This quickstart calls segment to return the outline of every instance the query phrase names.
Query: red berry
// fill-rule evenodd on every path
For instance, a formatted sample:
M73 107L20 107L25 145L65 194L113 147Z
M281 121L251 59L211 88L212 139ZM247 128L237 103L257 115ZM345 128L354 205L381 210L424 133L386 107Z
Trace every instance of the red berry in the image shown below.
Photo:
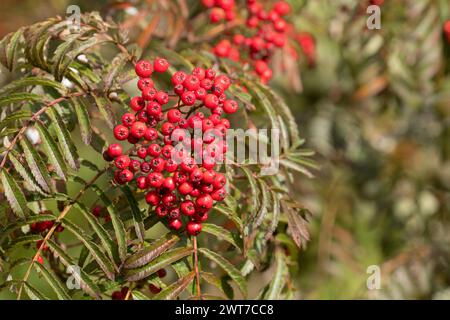
M153 206L156 206L160 203L161 199L157 193L153 191L151 191L146 194L145 199L147 203Z
M148 185L147 184L147 177L143 176L141 176L136 179L137 187L140 189L147 189Z
M167 274L166 270L164 268L162 269L161 269L156 272L159 278L164 278Z
M155 97L156 101L162 105L164 105L168 103L169 101L169 97L167 93L162 91L158 91Z
M118 156L115 160L115 165L117 168L122 170L128 168L130 163L130 158L126 155L120 155L122 156Z
M144 124L146 123L140 122L139 121L134 123L133 124L130 131L131 135L137 138L142 138L144 135L147 129L147 126Z
M200 207L201 209L205 209L207 210L212 208L213 204L213 200L211 196L207 194L202 194L204 195L200 195L196 200L196 205Z
M160 218L162 218L168 215L168 210L166 206L160 205L156 207L155 211L156 215Z
M174 85L183 84L187 76L185 72L181 71L178 71L173 75L171 80Z
M168 121L172 123L176 123L180 120L181 120L182 115L180 111L177 109L172 109L167 112L167 117Z
M152 101L155 97L157 93L157 90L153 87L147 87L142 90L142 98L147 101Z
M129 131L128 128L123 125L117 125L114 129L114 137L118 140L122 141L127 139L129 135Z
M150 292L154 294L159 294L157 293L161 292L162 289L161 288L154 285L155 284L150 284L149 287Z
M145 102L143 98L138 96L137 97L133 97L130 101L130 106L134 111L138 111L142 110L145 106Z
M198 235L201 231L202 230L202 226L201 223L196 222L192 221L189 221L186 226L186 229L189 235L194 236Z
M185 183L180 184L178 188L179 193L183 195L187 195L191 193L193 191L193 187L191 183L187 182L183 182Z
M211 193L211 196L213 200L218 201L223 201L225 199L226 195L227 194L225 189L224 188L220 188Z
M238 109L239 106L238 105L236 101L232 100L226 100L223 105L223 109L225 113L230 114L235 113Z
M147 177L147 183L152 187L157 188L161 187L164 181L165 180L163 175L161 173L157 172L151 172Z
M147 157L147 148L143 147L139 147L136 152L136 154L139 158L144 159Z
M154 70L157 72L161 73L166 72L170 65L169 64L167 60L162 58L156 58L154 61Z
M153 69L152 70L152 65L149 61L145 60L141 60L137 62L135 66L135 71L138 76L142 78L148 78L152 75Z
M130 113L126 113L121 116L122 121L122 124L128 127L129 127L134 123L136 119L134 114Z
M205 107L212 109L218 107L219 103L219 100L217 96L213 94L207 94L204 100Z
M170 220L169 225L170 228L177 231L178 229L179 231L182 227L182 223L181 220L177 219L172 219L174 220Z
M160 145L154 143L150 145L149 146L147 149L147 154L152 157L156 157L160 155L161 153L161 149Z
M123 151L121 145L117 144L112 144L108 147L107 151L108 155L114 158L121 155Z
M96 217L99 217L101 214L103 208L99 205L95 205L91 210L92 214Z
M147 128L144 133L144 138L149 141L153 141L157 139L158 137L158 133L156 129L152 128Z
M191 106L195 104L197 98L195 94L195 92L191 91L186 91L181 95L181 99L184 105Z
M137 85L139 89L139 90L143 91L146 88L154 87L154 83L152 79L148 78L141 78L140 80L139 78Z
M225 20L225 11L221 8L216 7L211 10L209 18L212 23L216 23L222 21L224 18Z
M223 174L219 173L217 173L214 179L213 184L215 189L219 189L224 187L226 183L226 178Z

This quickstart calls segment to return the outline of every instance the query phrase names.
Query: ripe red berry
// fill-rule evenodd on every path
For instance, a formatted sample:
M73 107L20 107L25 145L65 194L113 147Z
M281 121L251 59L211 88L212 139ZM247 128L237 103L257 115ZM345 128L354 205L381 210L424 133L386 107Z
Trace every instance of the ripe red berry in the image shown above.
M149 146L147 149L147 154L152 157L156 157L160 155L161 153L161 149L160 145L154 143L150 145Z
M166 270L163 268L164 269L160 269L156 272L159 278L164 278L167 274Z
M205 107L212 109L218 107L219 103L219 100L217 96L213 94L207 94L204 100Z
M161 73L166 72L170 65L166 59L160 58L159 57L154 60L154 70L157 72Z
M154 87L154 83L152 79L148 78L141 78L140 80L139 78L137 85L139 89L139 90L143 91L146 88Z
M162 289L161 288L154 285L155 284L150 284L149 287L150 292L154 294L159 294L157 293L161 292Z
M171 80L174 85L183 84L187 76L187 74L186 73L182 71L177 71L179 72L174 73Z
M108 155L113 158L117 157L121 155L123 151L121 145L117 144L110 144L107 150Z
M145 139L149 141L153 141L157 139L158 137L158 133L156 129L152 128L147 128L144 133L144 139Z
M145 60L141 60L137 62L135 66L135 71L138 76L142 78L149 78L152 74L153 70L152 65L149 61Z
M147 184L147 177L143 176L141 176L136 179L137 188L138 187L140 189L147 189L148 185Z
M182 115L180 111L177 109L172 109L167 112L167 117L168 121L172 123L176 123L180 120L181 120Z
M161 187L165 179L163 175L159 172L151 172L147 177L147 183L152 187L157 188Z
M216 7L211 10L209 18L210 18L211 23L216 23L221 21L225 19L225 12L222 8Z
M225 113L230 114L235 113L238 109L239 106L235 100L226 100L223 105L223 109Z
M129 131L128 128L123 125L117 125L114 129L114 137L118 140L122 141L127 139L129 135Z
M195 104L197 98L195 94L195 92L191 91L187 91L183 93L182 92L181 99L184 105L191 106Z
M142 90L142 99L148 101L152 101L155 97L157 93L157 90L153 87L147 87Z
M120 184L124 184L131 181L132 180L134 175L133 174L130 170L126 169L125 169L121 171L117 171L119 172L117 176L117 182Z
M177 231L181 229L182 227L182 221L178 219L172 219L174 220L170 220L169 225L170 228Z
M156 215L160 218L162 218L168 215L168 211L169 212L166 206L160 205L156 207L155 211Z
M139 121L134 123L133 124L130 131L131 135L137 138L142 138L144 135L147 129L147 126L144 124L146 123L140 122Z
M198 235L201 232L202 228L202 224L194 221L189 221L186 226L186 231L187 231L189 235L194 236Z
M224 200L227 194L225 189L224 188L220 188L211 193L211 195L212 199L216 201L220 201Z
M151 191L146 194L145 199L147 203L153 206L156 206L160 203L161 199L157 193L153 191Z
M191 183L189 182L185 182L181 184L180 184L178 188L179 193L183 195L187 195L191 193L193 191L193 187Z
M219 189L224 187L226 183L226 177L222 174L221 173L217 173L214 179L213 184L213 185L215 189Z
M169 97L167 93L162 91L159 91L155 96L155 98L159 104L164 105L168 103L169 101Z
M185 215L189 217L192 217L195 213L195 205L192 201L188 200L186 200L182 202L180 206L181 212Z
M207 194L202 194L204 195L200 195L196 200L196 205L203 209L207 210L212 208L213 204L213 200L211 196Z
M130 101L130 106L134 111L138 111L142 110L145 106L145 102L143 98L138 96L133 98Z
M130 158L126 155L120 155L122 156L118 156L115 160L115 166L119 169L123 169L121 170L128 168L128 167L130 163Z
M99 217L101 214L103 208L99 205L95 205L91 210L92 214L96 217Z

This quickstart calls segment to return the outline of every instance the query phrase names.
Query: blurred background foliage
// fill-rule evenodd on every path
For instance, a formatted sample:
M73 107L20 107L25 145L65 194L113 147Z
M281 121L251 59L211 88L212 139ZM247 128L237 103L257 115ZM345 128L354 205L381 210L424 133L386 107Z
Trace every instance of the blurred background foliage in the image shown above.
M316 41L317 49L314 65L299 56L301 85L294 93L291 77L285 77L287 70L277 70L271 85L284 95L297 118L301 134L318 154L316 159L322 166L315 179L308 180L300 176L295 187L300 199L314 213L310 223L311 239L307 249L296 256L299 267L295 285L299 290L299 299L450 299L450 293L450 125L450 45L443 35L442 26L450 16L449 0L419 0L385 1L381 8L381 30L368 30L366 26L368 0L290 0L295 12L294 22L299 29L311 33ZM0 37L20 27L58 14L64 16L67 5L76 4L84 11L98 10L103 14L115 14L125 20L137 14L134 8L147 5L152 1L87 1L81 0L15 1L3 0L0 16ZM369 274L366 269L373 264L381 268L381 290L368 290L366 284ZM270 268L265 276L270 278Z

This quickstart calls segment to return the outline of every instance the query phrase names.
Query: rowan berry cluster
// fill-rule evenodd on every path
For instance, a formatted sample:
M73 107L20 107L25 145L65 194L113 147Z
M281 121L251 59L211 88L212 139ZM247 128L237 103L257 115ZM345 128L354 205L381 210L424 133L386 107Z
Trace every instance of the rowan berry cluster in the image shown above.
M114 137L120 141L126 140L133 145L130 151L124 152L121 145L117 143L111 144L104 153L105 160L114 162L116 168L114 181L119 184L125 184L135 179L138 189L147 191L145 197L146 201L154 210L158 217L167 219L168 226L174 230L180 230L183 226L183 219L187 220L186 229L189 235L197 235L201 230L201 222L205 221L215 201L222 201L226 195L225 185L227 180L223 174L215 171L216 165L221 162L227 149L226 132L230 127L229 121L221 116L236 112L238 108L237 102L227 98L226 92L232 82L226 75L216 75L216 70L197 67L189 74L179 70L171 76L172 89L168 92L157 89L152 77L153 71L163 73L168 70L169 64L166 59L158 58L152 63L143 59L136 64L135 71L139 78L137 85L141 92L140 96L133 97L130 102L130 108L134 111L123 114L121 123L114 128ZM201 107L208 111L209 116L200 111Z
M50 220L46 221L44 221L36 222L32 223L30 227L31 232L35 234L38 234L46 232L51 229L54 225L54 221ZM61 232L65 229L62 225L58 225L55 230L55 232ZM39 214L51 214L51 212L49 211L43 211Z
M297 35L293 25L286 20L286 16L291 12L291 6L285 1L277 1L269 8L259 1L255 0L247 0L245 8L246 14L246 27L243 29L238 29L226 36L217 43L213 49L214 54L218 57L226 58L249 65L263 83L267 83L273 76L273 71L269 66L272 57L276 49L287 48L294 58L298 57L297 51L289 42L289 40L297 40L300 46L307 58L310 65L312 64L315 52L315 45L314 40L311 35L305 33L301 33ZM233 20L237 15L237 10L234 0L204 0L204 5L210 8L210 19L212 23L218 23L227 20Z

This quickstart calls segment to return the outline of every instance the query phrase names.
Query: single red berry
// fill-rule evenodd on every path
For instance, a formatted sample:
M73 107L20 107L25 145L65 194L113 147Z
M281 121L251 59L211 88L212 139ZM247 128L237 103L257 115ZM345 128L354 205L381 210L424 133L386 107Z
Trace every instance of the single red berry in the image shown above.
M125 297L122 293L121 291L114 291L111 296L112 300L124 300L125 298Z
M150 163L146 162L142 162L140 166L140 169L143 173L147 173L151 171L151 168Z
M122 124L128 127L132 127L131 126L135 121L136 119L134 114L130 113L126 113L121 116Z
M153 191L151 191L146 194L145 199L147 203L153 206L156 206L160 203L161 199L157 193Z
M171 80L174 85L183 84L187 76L187 74L186 73L182 71L177 71L179 72L174 73Z
M168 121L172 123L176 123L180 120L182 116L181 112L177 109L172 109L167 112L167 117Z
M174 91L177 95L181 96L185 90L184 86L182 84L178 84L174 87Z
M234 100L226 100L223 105L223 109L225 113L230 114L231 114L235 113L238 109L238 103Z
M162 109L161 104L157 103L159 102L152 101L151 103L150 101L146 108L148 114L152 116L157 116L162 113Z
M162 91L158 91L155 97L155 98L159 104L164 105L168 103L169 101L169 97L167 93Z
M160 205L156 207L155 211L156 215L160 218L162 218L168 215L168 211L169 212L167 207L162 205Z
M165 160L163 158L157 157L159 158L155 158L150 161L150 165L154 172L162 172L164 169L165 164Z
M142 90L142 99L148 101L152 101L155 97L158 91L153 87L147 87Z
M141 162L139 160L133 159L131 160L130 161L129 170L131 170L133 172L138 172L140 170Z
M166 270L163 268L164 269L160 269L156 272L159 278L164 278L167 274Z
M223 174L219 173L217 173L214 179L213 184L215 189L219 189L224 187L226 183L226 178Z
M184 105L191 106L195 104L197 98L195 92L191 91L186 91L181 95L181 99Z
M212 109L218 107L219 103L219 100L217 96L213 94L207 94L204 100L205 107Z
M119 184L124 184L131 181L132 180L134 175L130 170L126 169L119 171L118 170L117 181Z
M101 214L103 208L99 205L95 205L91 210L92 214L96 217L99 217Z
M170 228L177 231L178 229L179 231L182 227L182 221L179 219L172 219L174 220L170 220L169 225Z
M168 159L165 164L165 165L164 169L168 172L174 172L178 169L178 165L176 161L172 159Z
M145 140L152 141L156 140L158 137L158 133L156 129L152 128L147 128L145 132L144 131L144 136Z
M185 182L181 184L180 184L178 188L179 193L183 195L187 195L191 193L193 191L193 187L191 183L189 182Z
M159 144L154 143L150 145L149 146L147 149L147 154L152 157L156 157L160 155L161 153L161 148Z
M216 76L216 71L212 69L208 69L205 71L205 75L207 79L213 80Z
M163 204L168 207L173 206L177 200L177 198L175 194L171 193L166 193L168 194L163 195L162 200Z
M130 158L126 155L120 155L122 156L118 156L115 160L115 165L117 168L122 170L128 168L130 164Z
M201 194L196 200L196 205L200 207L202 209L211 209L213 205L213 201L212 197L208 194Z
M155 284L150 284L149 287L150 292L154 294L159 294L157 293L161 292L162 289L161 288L154 285Z
M225 12L222 8L216 7L210 11L210 16L209 16L211 23L216 23L221 21L225 19Z
M145 60L141 60L137 62L135 66L135 71L138 76L142 78L149 78L152 74L153 70L152 65L149 61Z
M147 129L147 126L144 124L146 123L140 122L139 121L134 123L133 124L130 131L131 135L139 139L143 137Z
M201 232L202 228L202 224L194 221L189 221L186 226L186 231L187 231L189 235L194 236L198 235Z
M133 97L130 101L130 105L131 109L135 111L139 111L143 109L145 106L145 102L143 98L139 96L135 97Z
M166 136L168 136L173 132L174 128L174 127L173 123L167 122L166 122L162 124L161 129L161 133Z
M176 188L175 183L172 177L167 177L163 182L162 187L167 190L169 191L173 191Z
M213 200L218 201L223 201L225 198L227 194L225 189L224 188L220 188L211 193L211 196Z
M118 140L122 141L127 139L129 135L129 130L126 126L122 125L117 125L114 129L114 137Z
M113 158L120 156L122 154L123 150L120 144L112 144L108 146L107 153Z
M136 183L138 188L144 190L145 188L146 190L148 186L147 183L147 177L143 176L141 176L136 179Z
M195 206L193 202L189 200L186 200L182 202L180 206L181 212L185 215L189 217L192 217L195 213Z
M161 187L165 179L163 175L159 172L151 172L147 177L147 183L152 187L157 188Z
M139 147L136 152L136 154L139 158L144 159L147 157L147 148L143 147Z
M154 87L154 83L152 79L148 78L140 78L138 81L137 85L139 89L139 90L143 91L146 88Z
M160 58L159 57L154 60L154 70L157 72L161 73L166 72L170 65L166 59Z
M202 88L200 88L195 91L195 95L197 100L204 100L207 94L207 93L206 89Z

